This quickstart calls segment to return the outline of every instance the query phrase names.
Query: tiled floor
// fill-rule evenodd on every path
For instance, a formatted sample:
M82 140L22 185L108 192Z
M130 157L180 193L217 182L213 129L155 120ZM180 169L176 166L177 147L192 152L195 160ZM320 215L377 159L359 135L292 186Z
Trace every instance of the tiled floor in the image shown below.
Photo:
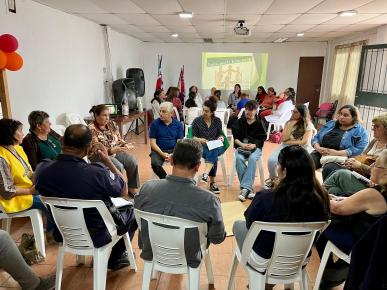
M93 275L92 262L90 256L86 260L86 265L77 267L75 264L75 256L70 254L66 254L65 261L65 268L62 283L62 290L92 289L92 279ZM220 245L211 245L210 249L215 281L215 289L224 290L227 286L227 280L232 258L233 249L235 242L233 237L229 237ZM132 244L136 253L138 269L137 273L131 272L127 269L122 269L116 272L108 272L106 289L130 289L137 290L141 289L142 279L143 263L141 259L136 236ZM144 182L152 177L153 174L150 167L149 146L144 144L142 135L129 137L135 144L136 148L132 153L139 160L141 182ZM160 274L157 280L152 281L150 290L174 290L187 289L187 275L178 275ZM47 258L43 263L33 266L33 270L39 275L48 275L55 274L56 262L57 246L47 246ZM237 200L239 184L236 176L232 186L228 187L223 185L222 178L221 169L219 168L217 180L221 190L220 198L222 202ZM31 227L28 220L20 219L13 220L12 231L12 236L15 241L19 241L23 232L31 232ZM0 270L0 289L20 289L19 285L6 273ZM311 261L308 266L309 286L311 290L319 264L319 259L314 252ZM243 269L238 268L235 283L235 289L240 290L247 289L247 277ZM263 151L263 163L266 168L266 160L270 153L277 145L266 142ZM200 289L214 289L208 285L205 271L205 267L202 267ZM229 149L225 155L228 173L229 174L232 161L232 149ZM259 186L259 178L256 178L256 190ZM279 285L275 287L276 290L283 289L283 286ZM343 288L341 286L335 289L338 290ZM267 170L265 169L265 176L267 176ZM248 206L249 200L244 204ZM167 170L171 170L168 165ZM299 289L297 284L295 289Z

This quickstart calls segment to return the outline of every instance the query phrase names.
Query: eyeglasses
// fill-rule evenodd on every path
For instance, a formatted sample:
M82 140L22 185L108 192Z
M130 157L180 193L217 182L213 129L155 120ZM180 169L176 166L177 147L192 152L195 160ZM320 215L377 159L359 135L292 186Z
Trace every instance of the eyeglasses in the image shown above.
M380 128L380 125L378 124L372 124L372 129L376 129Z
M387 169L385 167L379 166L376 165L376 162L372 164L371 163L370 168Z

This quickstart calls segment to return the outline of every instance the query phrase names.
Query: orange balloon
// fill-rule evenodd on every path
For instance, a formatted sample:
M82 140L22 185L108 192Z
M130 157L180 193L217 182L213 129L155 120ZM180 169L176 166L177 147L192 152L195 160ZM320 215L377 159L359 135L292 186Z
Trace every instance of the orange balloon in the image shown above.
M7 63L5 68L11 71L16 71L20 69L23 65L23 60L21 56L17 53L15 52L11 52L13 53L6 53L7 59Z
M6 53L4 53L1 49L0 52L0 70L5 68L5 67L7 63L7 58Z

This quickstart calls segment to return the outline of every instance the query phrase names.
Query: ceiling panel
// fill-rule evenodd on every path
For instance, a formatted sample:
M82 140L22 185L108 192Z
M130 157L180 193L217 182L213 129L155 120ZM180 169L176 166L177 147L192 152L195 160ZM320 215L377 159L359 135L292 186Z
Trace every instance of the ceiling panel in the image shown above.
M257 25L285 24L288 24L300 16L299 14L277 15L279 14L275 15L262 15L260 19L256 24Z
M378 15L372 14L357 14L357 15L350 17L344 17L338 16L324 23L325 24L335 24L333 25L340 24L355 24L359 22L364 21L368 19L373 18Z
M353 24L355 25L350 25L342 28L340 31L349 31L358 32L373 29L373 28L377 27L377 25L369 24Z
M266 14L288 14L305 13L309 10L323 1L324 0L275 0L265 13Z
M361 6L369 3L373 1L371 0L326 0L308 12L309 13L337 13L341 11L348 10L356 9Z
M139 25L160 25L160 23L151 16L148 14L115 14L119 17L125 20L128 24Z
M210 25L223 25L224 23L224 15L222 14L195 14L194 17L189 21L194 25L205 25L203 24Z
M339 30L348 25L319 25L310 29L309 31L322 32L331 32Z
M264 38L270 37L273 34L270 32L264 32L256 31L254 28L251 33L251 37Z
M225 10L225 1L223 0L179 0L183 7L183 10L193 12L199 14L224 14ZM143 0L138 0L141 1Z
M99 24L127 24L127 22L123 19L113 14L106 13L100 14L77 14L80 16L86 18Z
M338 15L336 14L303 14L293 21L292 20L291 24L300 24L304 25L313 24L320 24L336 17Z
M282 37L295 37L296 35L296 33L292 32L276 32L272 34L271 37L279 38Z
M320 42L329 40L330 38L312 37L291 37L285 42Z
M112 25L108 25L113 29L114 29L118 31L132 33L136 33L140 32L143 33L144 31L142 29L137 26L126 24L114 24Z
M64 1L60 0L37 0L36 2L40 3L53 8L67 12L74 13L72 12L79 13L106 13L106 11L100 7L90 1L82 0L84 1L74 0L68 0Z
M153 17L160 23L164 25L179 25L190 26L192 25L189 19L183 19L181 18L177 15L158 15L154 14Z
M270 6L274 1L275 0L259 0L261 1L253 0L243 0L243 3L239 0L227 0L226 5L227 5L226 9L226 13L229 14L251 14L249 13L258 14L263 14Z
M380 25L387 24L387 14L384 14L373 18L371 18L360 23L363 24L373 24Z
M108 0L110 1L102 0L92 0L90 1L96 4L96 5L109 12L114 13L145 13L145 11L132 2L128 0Z
M183 36L180 36L182 37L178 37L182 40L187 43L202 43L205 41L201 38L187 38Z
M303 32L310 29L314 27L316 25L288 25L286 26L280 30L278 31L281 32Z
M170 32L166 27L158 25L137 25L142 31L147 32L151 32L149 33L156 32Z
M249 27L254 25L258 22L261 17L261 15L255 15L257 14L252 15L246 14L227 14L225 17L225 24L228 25L233 25L235 26L237 24L238 20L245 20L245 25Z
M222 33L226 30L224 30L224 26L210 26L200 25L198 26L194 26L197 32L207 32Z
M385 0L375 0L377 1L373 1L365 5L358 8L357 9L359 13L387 13L387 1Z
M286 25L255 25L255 26L251 28L255 31L264 32L275 32L283 28Z
M145 11L152 14L175 14L182 11L182 9L177 0L164 0L160 1L148 0L130 0Z
M176 32L189 32L196 33L196 31L194 27L192 26L183 26L179 25L177 26L169 25L165 27L167 28L171 31Z

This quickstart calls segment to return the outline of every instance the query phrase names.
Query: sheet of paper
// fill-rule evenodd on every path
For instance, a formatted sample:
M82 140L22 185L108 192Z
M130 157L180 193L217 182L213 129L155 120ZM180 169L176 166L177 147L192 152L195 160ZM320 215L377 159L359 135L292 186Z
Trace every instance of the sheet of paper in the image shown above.
M125 206L130 205L133 203L121 197L116 197L118 198L111 198L112 201L114 205L118 208Z
M223 146L223 142L220 140L212 140L214 141L209 141L206 143L209 150L212 150L216 148L221 147Z

